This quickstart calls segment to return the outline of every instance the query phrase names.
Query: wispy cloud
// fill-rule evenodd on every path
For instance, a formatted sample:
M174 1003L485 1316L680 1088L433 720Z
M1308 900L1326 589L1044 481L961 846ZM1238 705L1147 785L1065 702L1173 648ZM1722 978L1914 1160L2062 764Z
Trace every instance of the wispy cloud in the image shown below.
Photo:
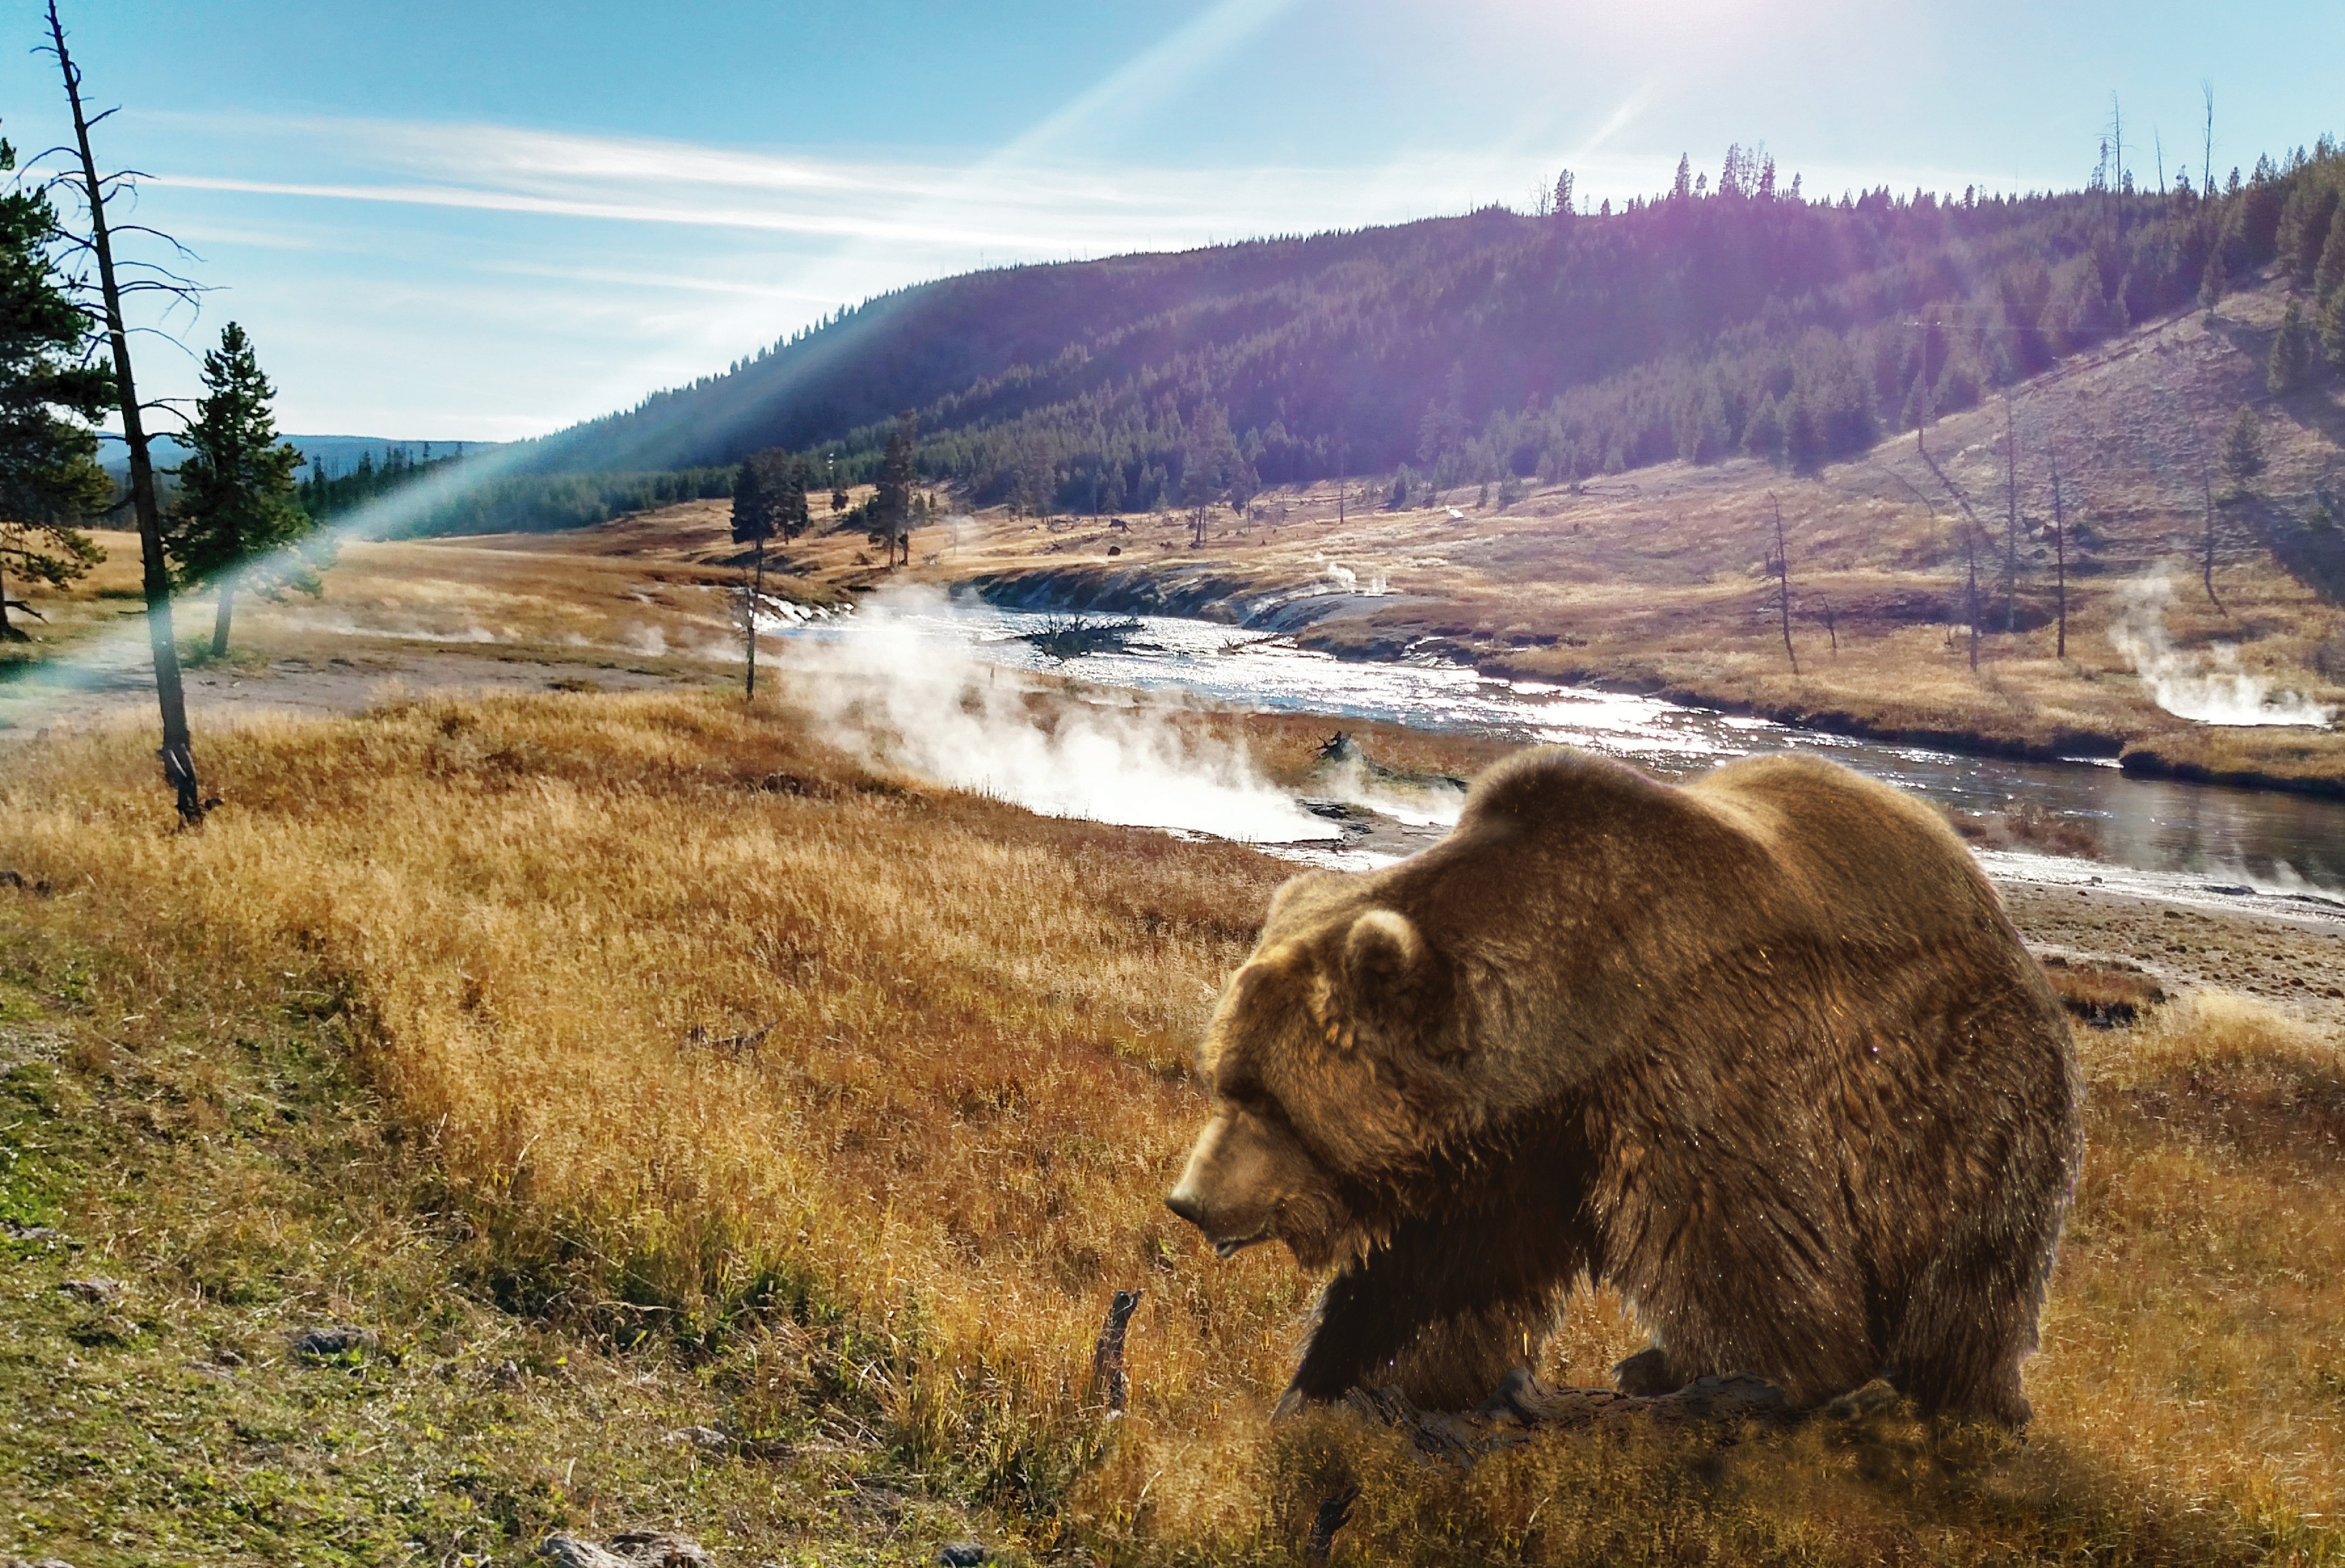
M778 231L824 237L918 241L931 244L975 244L989 237L984 233L927 222L904 222L853 214L749 207L551 196L492 188L389 184L286 182L174 173L157 176L156 183L188 188L286 197L412 205L661 224Z
M811 241L988 255L995 260L1183 245L1257 234L1366 224L1463 205L1464 196L1521 183L1511 148L1480 160L1453 156L1402 160L1379 169L1144 168L995 157L964 167L881 159L810 158L646 139L593 137L485 125L310 119L259 123L241 116L239 127L274 145L304 144L310 159L332 166L328 178L166 168L155 177L161 187L299 200L381 204L792 236Z

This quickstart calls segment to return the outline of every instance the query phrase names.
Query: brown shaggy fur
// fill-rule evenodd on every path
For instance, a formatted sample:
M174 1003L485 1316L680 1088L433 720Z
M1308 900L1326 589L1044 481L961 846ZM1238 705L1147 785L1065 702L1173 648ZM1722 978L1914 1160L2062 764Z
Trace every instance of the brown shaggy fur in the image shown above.
M1813 1403L1885 1375L1931 1413L2018 1425L2029 1416L2019 1381L2079 1156L2077 1067L2060 1006L1957 838L1927 807L1829 763L1793 756L1741 760L1676 789L1597 757L1546 748L1508 759L1477 783L1457 830L1434 849L1372 874L1301 876L1279 891L1254 955L1229 983L1200 1055L1216 1109L1170 1202L1223 1248L1282 1238L1305 1267L1336 1266L1284 1407L1393 1384L1426 1408L1471 1406L1537 1352L1579 1271L1620 1287L1653 1337L1619 1371L1630 1392L1666 1391L1707 1372L1756 1371Z

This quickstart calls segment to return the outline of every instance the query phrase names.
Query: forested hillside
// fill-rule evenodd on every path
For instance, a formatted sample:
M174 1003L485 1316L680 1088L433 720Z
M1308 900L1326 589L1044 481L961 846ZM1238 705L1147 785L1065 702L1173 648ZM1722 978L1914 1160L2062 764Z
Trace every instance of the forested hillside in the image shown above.
M964 275L878 299L704 380L539 443L539 471L650 469L726 463L773 446L833 461L842 480L867 477L897 412L918 412L922 473L965 485L975 501L1084 513L1241 498L1263 484L1404 468L1436 485L1592 473L1745 450L1803 467L1858 451L1930 410L1948 412L2137 321L2219 295L2232 280L2280 261L2308 294L2305 333L2345 362L2345 154L2329 138L2214 189L2139 190L2121 173L2073 192L2008 199L1871 193L1814 201L1732 149L1714 188L1682 164L1674 191L1622 209L1527 217L1497 209L1388 229Z

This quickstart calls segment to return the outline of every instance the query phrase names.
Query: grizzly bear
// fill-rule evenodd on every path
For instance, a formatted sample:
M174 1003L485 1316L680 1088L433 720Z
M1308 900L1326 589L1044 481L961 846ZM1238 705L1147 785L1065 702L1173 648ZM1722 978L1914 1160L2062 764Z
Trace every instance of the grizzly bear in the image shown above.
M1710 1373L1756 1372L1810 1406L1883 1376L1930 1415L2021 1426L2031 1414L2019 1385L2080 1155L2077 1069L2064 1013L1968 853L1933 809L1822 759L1783 755L1736 761L1677 788L1595 756L1546 748L1512 756L1476 782L1455 831L1415 857L1365 874L1304 874L1277 891L1254 952L1224 988L1197 1062L1213 1110L1168 1202L1223 1255L1275 1237L1308 1269L1334 1267L1280 1413L1364 1386L1395 1386L1426 1409L1469 1407L1539 1352L1578 1275L1619 1287L1652 1339L1615 1371L1627 1392L1662 1393Z

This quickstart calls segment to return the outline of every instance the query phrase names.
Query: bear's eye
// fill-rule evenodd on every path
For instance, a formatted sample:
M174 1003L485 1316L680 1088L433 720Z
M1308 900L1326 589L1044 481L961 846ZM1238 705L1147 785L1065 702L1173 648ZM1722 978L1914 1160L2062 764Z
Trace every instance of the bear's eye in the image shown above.
M1215 1081L1211 1088L1217 1097L1243 1107L1251 1107L1262 1102L1264 1097L1262 1084L1249 1075L1234 1074Z

